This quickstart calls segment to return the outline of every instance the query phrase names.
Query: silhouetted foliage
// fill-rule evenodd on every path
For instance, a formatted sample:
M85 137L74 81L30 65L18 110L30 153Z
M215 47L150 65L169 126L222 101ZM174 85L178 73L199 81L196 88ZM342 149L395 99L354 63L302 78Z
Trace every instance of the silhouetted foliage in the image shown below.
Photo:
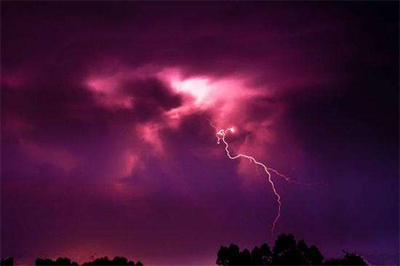
M272 264L277 265L305 265L305 260L302 255L298 247L295 239L293 235L289 234L281 234L277 239L274 246L273 251L273 257Z
M268 265L272 263L272 253L267 243L263 243L260 249L257 246L253 248L252 253L252 263L255 265Z
M231 243L229 247L221 246L217 254L217 259L216 263L223 266L228 265L324 265L367 265L365 261L359 256L353 253L346 253L343 259L333 259L329 260L324 263L324 258L322 254L316 246L308 246L304 240L296 241L295 237L291 234L282 234L277 237L272 251L266 242L260 248L256 246L251 252L245 248L242 252L237 245Z
M83 265L87 266L94 265L110 266L113 265L123 266L124 265L139 266L143 266L142 262L138 261L136 264L132 261L128 261L126 258L122 257L115 257L111 260L106 256L107 257L98 258L94 260L89 262L85 262Z
M345 251L344 250L345 256L341 259L339 259L335 258L327 260L324 264L325 265L367 265L367 264L363 258L358 255L354 253L349 253Z
M4 265L8 265L6 266L10 265L14 265L14 258L10 257L6 258L2 258L1 260L1 264L2 266Z
M98 258L92 261L84 263L83 265L100 265L105 266L109 265L122 266L128 265L133 266L143 266L143 263L139 261L135 263L123 257L115 257L111 260L107 257L101 257L103 258ZM35 265L40 266L78 266L78 263L72 261L68 258L59 257L58 259L54 260L47 258L48 259L37 258L35 261ZM1 266L10 266L14 265L14 258L11 257L7 258L1 258Z
M304 264L309 265L321 265L323 262L324 258L323 256L317 247L313 245L309 247L307 245L304 240L300 240L297 245L297 247L304 261Z
M75 265L79 265L75 262L73 262L68 258L64 258L60 257L54 261L51 259L45 259L37 258L35 261L35 265L46 265L44 266L53 265L62 266Z

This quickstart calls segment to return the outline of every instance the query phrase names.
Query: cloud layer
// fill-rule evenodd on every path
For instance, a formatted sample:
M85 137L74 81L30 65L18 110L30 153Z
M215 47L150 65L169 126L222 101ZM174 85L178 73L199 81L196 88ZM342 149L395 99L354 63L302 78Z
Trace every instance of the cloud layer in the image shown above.
M251 154L296 180L306 182L324 182L326 186L296 187L275 176L277 186L283 197L283 216L277 232L292 232L313 242L332 254L332 250L347 248L367 254L389 253L392 258L398 255L398 240L393 234L398 228L398 188L398 116L397 111L398 87L398 37L398 16L391 5L379 6L375 3L280 3L276 2L230 3L95 3L8 3L2 5L1 115L2 123L2 243L2 254L28 262L34 256L69 256L81 262L93 256L122 255L151 264L193 264L214 263L217 247L232 242L252 246L270 239L268 232L276 212L274 197L263 175L247 161L233 162L227 159L222 147L216 144L215 132L209 121L219 128L236 127L238 133L229 138L233 151Z

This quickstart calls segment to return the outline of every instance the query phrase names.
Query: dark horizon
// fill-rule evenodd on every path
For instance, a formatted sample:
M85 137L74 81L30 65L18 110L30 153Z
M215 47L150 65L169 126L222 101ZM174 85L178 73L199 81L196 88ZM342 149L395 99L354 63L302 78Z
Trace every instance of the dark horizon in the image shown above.
M339 258L328 258L323 255L317 246L311 245L304 239L299 240L291 234L280 234L271 246L266 242L258 246L257 245L250 249L242 249L237 245L232 243L228 246L221 246L216 254L215 264L220 266L239 265L253 265L255 266L280 265L356 265L362 266L373 265L358 253L342 250L343 256ZM113 266L117 265L124 266L144 266L142 261L135 261L125 257L117 256L110 258L106 256L95 258L91 258L91 260L83 263L78 263L72 259L67 257L49 258L37 258L34 263L35 266L92 266L96 265L101 266ZM6 266L21 265L11 257L1 259L1 265Z
M147 265L168 265L214 264L217 248L233 242L244 248L271 241L281 233L289 232L319 247L327 257L341 256L341 248L361 254L373 263L398 263L399 256L399 2L391 2L106 2L11 2L1 3L1 255L27 263L38 257L51 258L66 256L80 263L99 256L121 256L141 260ZM278 211L277 199L263 169L245 159L229 159L210 122L219 130L234 127L235 131L226 136L232 156L243 152L299 183L312 183L307 185L291 183L272 172L272 180L281 198L282 210L273 237L270 232Z

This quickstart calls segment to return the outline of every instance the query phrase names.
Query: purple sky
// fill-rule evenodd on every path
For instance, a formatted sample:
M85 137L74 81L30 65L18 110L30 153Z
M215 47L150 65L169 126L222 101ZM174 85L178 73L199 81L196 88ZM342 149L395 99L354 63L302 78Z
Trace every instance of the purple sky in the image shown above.
M317 183L309 186L291 184L274 174L273 179L282 199L282 214L275 233L290 233L319 247L327 257L341 255L341 249L358 252L374 263L397 262L399 254L399 129L398 124L399 74L399 2L218 2L141 3L127 2L3 2L1 12L1 257L12 256L20 263L32 263L35 258L66 256L81 263L94 257L121 255L147 264L182 265L214 264L219 246L233 242L248 248L275 239L269 233L277 211L277 204L265 174L249 161L228 159L221 145L216 144L215 130L209 124L209 119L219 128L235 127L236 133L227 137L232 153L247 153L299 182Z

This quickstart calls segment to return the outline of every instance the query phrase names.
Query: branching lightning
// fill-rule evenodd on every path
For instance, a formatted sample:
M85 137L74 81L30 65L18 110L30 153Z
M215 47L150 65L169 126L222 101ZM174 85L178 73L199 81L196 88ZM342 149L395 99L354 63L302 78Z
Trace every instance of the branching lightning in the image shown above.
M235 129L233 127L226 129L222 129L218 130L210 120L210 125L216 130L217 144L221 144L221 141L225 146L225 150L227 155L229 159L233 160L241 158L244 158L249 160L257 166L261 166L268 177L268 180L271 186L273 192L277 200L278 208L277 214L272 225L271 232L272 236L274 233L274 231L279 220L280 219L282 206L281 197L277 190L273 181L271 173L273 173L278 176L282 178L286 181L290 183L301 185L305 185L322 184L321 182L315 183L306 183L295 181L291 179L285 175L280 173L276 170L272 168L268 167L263 163L257 160L252 156L240 153L234 156L230 152L228 143L225 138L227 133L234 133Z
M231 155L229 149L229 145L227 141L225 139L226 134L229 132L234 133L234 129L233 127L225 130L221 129L222 130L217 131L216 135L217 139L217 143L220 144L222 140L224 144L226 153L229 159L234 160L239 158L243 158L248 159L255 164L262 167L267 175L268 176L268 180L271 185L272 190L276 197L278 205L278 210L277 215L274 220L271 230L271 234L273 234L276 227L276 225L281 215L281 209L282 205L281 201L281 197L277 191L270 172L271 171L284 178L287 180L291 180L285 176L279 173L275 170L268 167L264 164L258 161L253 157L248 155L242 154L238 154L234 156ZM212 124L211 125L215 128Z

